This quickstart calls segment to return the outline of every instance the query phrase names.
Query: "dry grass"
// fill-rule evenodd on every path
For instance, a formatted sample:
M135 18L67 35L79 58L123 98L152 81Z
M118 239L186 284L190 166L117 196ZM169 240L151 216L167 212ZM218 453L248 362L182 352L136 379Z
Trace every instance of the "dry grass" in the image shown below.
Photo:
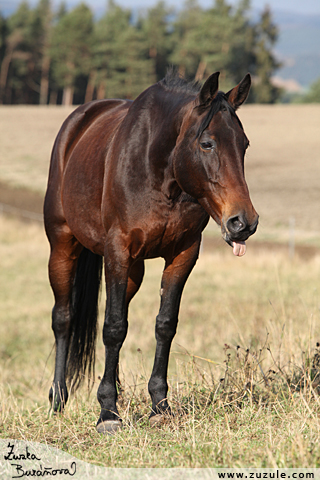
M116 437L100 437L94 429L99 410L96 394L98 379L103 373L104 351L100 334L98 339L96 377L90 397L84 389L71 399L64 415L53 417L49 413L47 397L53 374L53 337L50 318L53 299L47 278L48 245L41 226L0 216L0 436L38 441L56 446L84 460L111 467L204 467L209 466L320 467L320 408L318 392L319 349L315 346L320 339L320 254L305 262L271 249L258 252L249 246L247 255L241 259L235 258L227 246L203 253L186 286L181 307L179 328L173 344L169 370L169 399L177 416L160 429L151 429L147 421L151 404L146 390L155 350L154 323L159 306L160 277L163 266L162 260L149 261L143 286L130 306L128 335L121 353L121 374L124 390L119 404L126 428ZM245 106L239 112L252 145L247 154L247 177L253 200L261 219L256 239L287 240L289 216L296 219L296 240L319 245L318 188L320 138L316 130L320 119L320 106ZM8 107L0 106L0 180L44 192L46 183L51 147L60 125L71 109L55 107ZM211 225L208 234L219 235L218 228ZM104 294L102 292L100 325L103 319Z
M84 460L107 466L126 467L202 467L209 466L304 467L320 466L320 404L317 392L318 358L316 343L320 338L319 306L320 298L318 283L320 268L320 255L309 262L291 261L286 257L268 252L253 256L250 252L242 259L234 258L227 246L223 252L202 255L186 287L182 303L179 329L173 345L169 371L169 398L177 416L160 429L151 429L148 424L150 402L147 392L147 382L151 372L154 349L154 321L159 304L159 290L162 261L147 261L147 272L142 288L131 304L129 333L121 353L121 374L124 390L119 407L126 427L117 437L100 437L94 429L100 406L95 397L98 379L89 398L84 388L71 399L64 415L53 417L49 414L47 396L53 372L53 337L50 326L50 313L53 301L46 275L48 248L42 227L0 216L0 309L0 436L45 442L58 447ZM103 346L99 334L96 376L103 374Z
M320 176L320 164L319 160L320 140L318 129L320 122L320 105L307 105L246 106L240 110L239 114L251 143L246 160L246 174L253 202L260 215L260 234L266 236L272 235L270 228L279 230L288 228L290 217L295 219L297 234L301 239L310 239L320 232L320 219L317 214L319 202L319 191L318 180Z
M34 106L4 106L0 105L0 179L5 182L15 186L23 186L39 192L44 193L46 188L51 150L56 136L64 120L71 112L75 108L69 107L56 107L48 106L44 107Z

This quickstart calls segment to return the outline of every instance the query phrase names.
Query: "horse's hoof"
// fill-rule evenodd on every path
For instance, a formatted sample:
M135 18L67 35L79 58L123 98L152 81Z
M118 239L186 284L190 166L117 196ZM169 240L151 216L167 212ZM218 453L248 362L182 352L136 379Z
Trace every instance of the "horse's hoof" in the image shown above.
M153 427L162 425L166 421L167 417L166 415L161 414L158 414L154 415L149 418L150 426Z
M120 430L122 429L122 422L119 420L107 420L100 423L96 426L97 432L101 434L107 434L112 435L116 433Z

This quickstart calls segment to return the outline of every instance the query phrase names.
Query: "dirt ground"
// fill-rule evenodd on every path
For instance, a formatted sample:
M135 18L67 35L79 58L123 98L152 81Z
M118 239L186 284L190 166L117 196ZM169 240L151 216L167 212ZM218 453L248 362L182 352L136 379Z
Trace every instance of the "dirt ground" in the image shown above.
M14 207L18 209L35 213L41 214L43 209L43 205L44 195L24 187L14 187L7 184L3 182L0 182L0 203Z

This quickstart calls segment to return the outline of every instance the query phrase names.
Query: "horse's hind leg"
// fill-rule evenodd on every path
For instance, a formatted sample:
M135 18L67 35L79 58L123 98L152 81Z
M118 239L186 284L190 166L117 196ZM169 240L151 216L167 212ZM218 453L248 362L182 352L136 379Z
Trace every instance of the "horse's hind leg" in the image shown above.
M49 393L49 399L54 411L58 411L62 410L68 398L68 394L66 384L66 364L67 360L70 336L70 309L71 295L78 257L81 253L82 247L79 243L68 230L66 226L64 226L54 232L54 234L48 235L51 247L51 251L49 263L49 277L55 300L54 307L52 313L52 327L55 337L56 348L55 369L53 384Z
M149 382L148 387L152 402L152 411L150 417L150 421L151 425L163 420L163 414L170 414L171 411L167 401L167 393L168 389L167 376L168 363L171 344L176 332L181 297L185 283L195 264L198 257L200 242L199 237L191 246L172 259L166 259L166 263L162 279L161 288L161 303L159 313L156 320L156 350L153 369Z

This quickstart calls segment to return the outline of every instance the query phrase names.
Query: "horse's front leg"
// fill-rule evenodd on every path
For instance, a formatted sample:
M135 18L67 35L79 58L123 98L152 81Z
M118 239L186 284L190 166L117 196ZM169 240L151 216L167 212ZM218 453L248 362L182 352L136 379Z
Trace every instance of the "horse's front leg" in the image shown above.
M163 414L170 414L171 411L167 401L167 393L168 389L167 376L168 363L171 344L176 332L181 297L185 283L195 264L198 257L201 238L200 236L193 244L173 258L167 259L162 279L161 288L161 303L159 313L156 320L155 334L157 343L153 369L151 377L148 386L149 391L152 401L152 411L150 417L150 423L153 424L163 420Z
M117 369L119 358L119 353L127 333L128 324L127 320L128 310L128 304L140 287L144 273L144 263L140 260L133 264L127 249L120 248L120 242L114 247L109 243L105 253L105 268L107 300L104 326L103 329L103 339L105 347L105 371L99 387L97 396L101 407L101 411L96 430L100 433L114 433L122 427L122 421L119 415L116 403L117 399Z

